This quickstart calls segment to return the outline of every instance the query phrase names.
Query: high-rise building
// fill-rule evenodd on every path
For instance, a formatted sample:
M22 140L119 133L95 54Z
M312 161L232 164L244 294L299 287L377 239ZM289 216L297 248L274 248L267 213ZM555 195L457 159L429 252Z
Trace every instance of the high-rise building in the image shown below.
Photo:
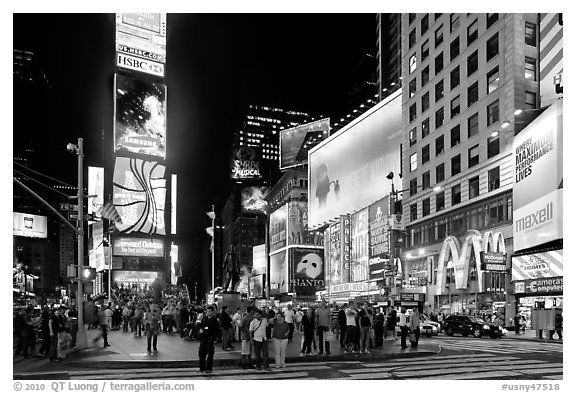
M378 93L378 101L380 101L390 93L390 90L395 91L394 86L400 82L401 78L401 66L402 62L401 49L401 25L402 21L401 14L395 13L388 13L386 14L376 14L376 37L377 51L376 58L377 68L376 72Z

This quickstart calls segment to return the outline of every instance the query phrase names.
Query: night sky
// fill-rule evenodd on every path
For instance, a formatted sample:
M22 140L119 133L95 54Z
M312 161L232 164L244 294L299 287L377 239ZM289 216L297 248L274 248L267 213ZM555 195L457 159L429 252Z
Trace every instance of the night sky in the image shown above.
M375 14L168 14L166 82L168 87L167 102L167 164L169 172L179 174L179 229L182 244L199 235L207 222L205 212L216 197L223 199L227 196L230 145L234 131L240 129L248 104L267 105L307 112L314 116L339 116L349 109L346 104L350 73L365 53L376 54ZM25 129L31 135L39 132L50 133L50 149L39 153L46 157L47 166L35 169L76 185L76 160L66 153L65 146L81 137L85 139L86 165L106 166L107 176L112 176L113 78L115 67L114 14L13 14L13 48L36 52L51 84L51 99L44 104L50 109L41 129ZM26 128L25 123L19 123L20 129Z

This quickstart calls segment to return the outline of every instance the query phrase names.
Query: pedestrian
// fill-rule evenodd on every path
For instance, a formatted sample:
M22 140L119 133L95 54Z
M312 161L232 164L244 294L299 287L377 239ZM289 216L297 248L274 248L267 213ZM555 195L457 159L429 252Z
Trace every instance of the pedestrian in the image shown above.
M563 318L562 311L557 311L555 317L555 330L558 336L558 339L561 340L563 339L562 333L563 327ZM553 339L553 335L551 335L551 339Z
M339 336L339 340L340 346L343 350L345 348L346 330L347 332L346 321L346 311L348 307L348 303L344 303L341 308L338 312Z
M368 315L366 307L359 309L358 315L360 327L360 336L359 340L360 344L360 353L370 353L367 347L368 347L367 343L369 339L370 329L371 324L370 319Z
M230 351L235 348L229 343L230 331L232 324L232 320L230 316L227 311L227 305L223 305L221 311L219 321L220 325L219 330L220 328L222 339L222 347L224 351Z
M220 329L213 306L208 306L200 324L199 335L200 344L198 353L199 359L199 367L201 373L212 374L213 360L215 348L215 344L214 344L218 334L218 330Z
M272 335L275 354L275 368L285 367L285 361L287 345L289 341L290 329L290 325L285 321L284 314L278 313L276 318L272 326Z
M518 335L520 334L521 321L521 317L519 313L517 313L514 318L514 322L515 334Z
M123 323L122 324L122 328L123 332L128 332L129 325L130 321L130 316L131 312L130 308L128 304L125 304L122 310L122 319Z
M240 332L240 328L242 317L242 312L241 308L237 308L236 313L233 315L232 319L234 335L233 338L234 342L241 342Z
M319 342L318 346L320 355L324 355L324 348L326 351L326 355L330 355L330 344L327 336L329 329L331 317L331 310L327 307L327 303L323 300L320 307L316 312L315 323L317 327L317 333Z
M284 319L286 323L288 323L289 327L288 342L292 342L293 338L293 335L295 327L294 325L295 313L293 309L291 304L287 305L287 310L285 310L284 315Z
M157 352L157 338L160 328L160 322L162 315L161 316L162 311L160 309L157 304L152 304L150 310L147 314L147 351L151 353L151 349Z
M180 334L181 338L185 338L185 331L187 327L190 320L190 314L189 310L188 305L187 303L183 303L179 311L180 315L179 319L180 321Z
M263 362L265 370L269 371L268 344L266 334L266 328L268 325L268 320L264 318L260 310L256 310L254 313L254 318L251 322L249 328L251 338L254 348L256 359L256 369L260 370Z
M67 312L67 316L69 327L69 332L71 336L71 344L70 342L71 348L72 348L76 346L76 341L78 329L77 310L75 306L72 306Z
M105 318L105 322L107 325L107 329L110 330L113 328L113 323L112 319L113 315L113 311L111 309L110 303L108 306L106 306L105 310L103 310ZM101 324L99 320L99 324L101 328Z
M302 332L302 325L303 311L298 308L295 313L294 319L295 325L295 330L299 332Z
M420 332L420 327L419 329L420 321L420 314L418 308L414 307L409 319L409 325L411 348L417 348L419 340Z
M356 312L351 306L346 308L346 342L345 353L353 353L358 350L356 342Z
M248 306L246 310L246 315L242 317L240 325L241 342L241 352L242 360L241 364L243 369L252 368L251 351L252 353L252 343L250 333L250 325L254 315L254 310L252 306Z
M45 306L41 314L40 331L42 339L42 343L39 350L38 354L41 356L48 356L50 349L50 331L49 327L50 313L48 306Z
M401 309L399 317L398 326L400 327L401 333L401 348L403 349L407 348L406 341L409 329L407 317L405 313L406 313L406 309L402 306Z
M133 335L140 337L142 333L142 328L144 313L145 308L142 306L138 305L134 311L134 330L135 334Z
M98 311L98 319L99 323L100 333L93 341L93 343L97 343L101 337L103 340L103 346L106 347L110 346L109 342L108 344L107 333L109 326L107 322L108 318L106 315L105 310L104 310L100 308ZM106 310L110 310L108 306Z
M373 327L375 339L375 347L379 348L383 346L383 342L384 324L385 320L384 315L381 311L379 307L376 307L373 323Z
M386 331L390 333L392 338L397 339L396 336L397 315L396 311L393 307L389 313L386 326Z

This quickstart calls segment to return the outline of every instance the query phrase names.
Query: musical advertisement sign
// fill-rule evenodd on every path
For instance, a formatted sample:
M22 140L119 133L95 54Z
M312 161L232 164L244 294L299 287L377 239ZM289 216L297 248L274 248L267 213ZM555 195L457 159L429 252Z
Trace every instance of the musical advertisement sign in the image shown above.
M385 265L389 262L390 248L389 237L390 226L388 223L389 197L386 197L369 206L369 279L383 279Z
M270 244L270 252L275 251L283 247L286 247L286 241L287 213L288 205L283 205L283 206L274 211L270 216L269 234Z
M237 180L259 179L262 177L261 172L261 160L255 148L246 146L242 146L233 150L231 162L231 178Z
M369 254L368 250L369 246L368 241L368 208L365 208L351 215L351 282L356 282L365 281L369 279L368 262Z
M298 295L314 295L316 291L323 290L325 286L324 275L324 253L322 249L311 249L289 248L289 259L291 276L290 277L290 290Z
M341 248L340 252L341 264L342 268L341 273L341 283L346 283L350 282L351 274L350 275L351 267L351 221L349 215L344 215L340 217L340 244Z

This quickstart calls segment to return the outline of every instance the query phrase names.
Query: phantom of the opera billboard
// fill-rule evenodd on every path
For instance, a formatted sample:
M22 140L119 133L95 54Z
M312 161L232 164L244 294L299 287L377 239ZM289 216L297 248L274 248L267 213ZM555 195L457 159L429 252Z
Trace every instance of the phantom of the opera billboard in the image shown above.
M308 151L329 136L330 128L329 118L327 118L294 127L280 132L280 169L284 170L291 167L302 165L307 163L308 157Z
M166 86L159 83L153 83L121 75L115 73L114 108L115 115L114 128L114 152L125 152L149 155L166 159Z
M324 275L324 251L321 249L295 248L289 248L289 262L291 275L290 280L290 290L298 295L315 295L316 291L323 290L325 286Z
M242 147L235 148L232 153L231 164L231 178L235 180L246 180L259 179L262 177L261 172L261 160L260 156L255 148L247 146L240 146Z
M113 202L121 218L122 223L116 223L116 228L122 233L128 234L133 233L142 233L150 235L165 235L165 218L166 180L164 179L165 167L158 163L132 158L116 157L113 179Z
M251 187L247 187L242 189L241 194L241 208L243 212L247 213L262 214L266 214L267 203L265 199L264 199L269 190L269 188L265 186L260 187L255 186Z
M515 252L563 238L563 101L559 100L547 109L521 132L514 137L513 152L515 160L515 180L513 186L513 230L514 234L513 239Z
M391 172L400 173L401 158L400 147L402 140L402 106L401 91L399 90L363 114L341 130L311 149L308 155L308 173L309 227L315 229L351 211L358 211L391 192L391 182L386 176ZM396 175L394 179L396 188L401 187L401 179Z

